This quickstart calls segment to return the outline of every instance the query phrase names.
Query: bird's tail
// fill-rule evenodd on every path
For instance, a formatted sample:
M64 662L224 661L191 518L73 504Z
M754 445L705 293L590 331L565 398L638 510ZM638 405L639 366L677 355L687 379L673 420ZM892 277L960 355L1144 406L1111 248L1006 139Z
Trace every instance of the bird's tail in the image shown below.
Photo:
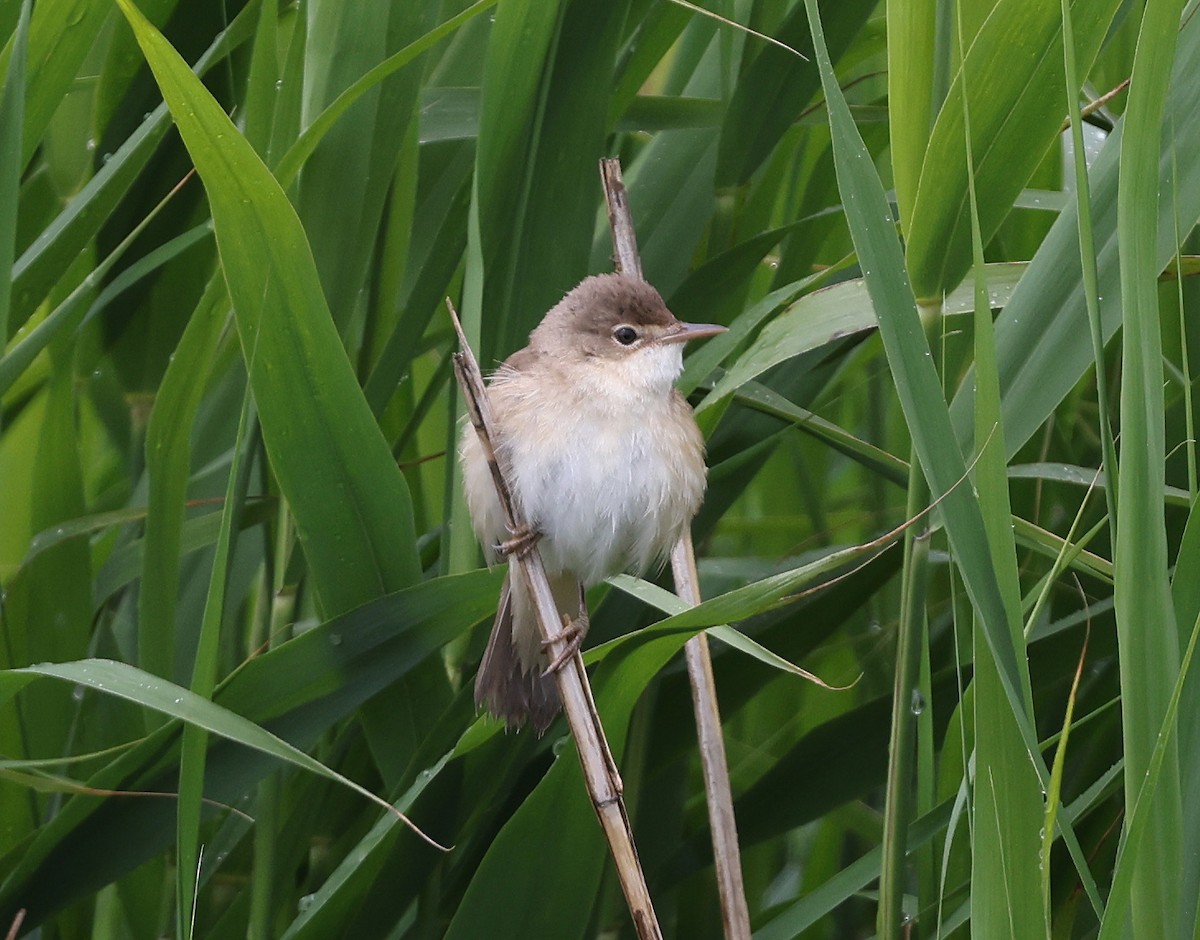
M513 590L513 580L511 572L503 583L497 614L475 683L475 703L506 723L509 728L519 728L528 720L539 736L545 732L560 710L561 706L554 676L542 676L546 663L540 647L540 637L524 589ZM579 588L573 584L571 591L577 598ZM556 602L561 592L555 584Z

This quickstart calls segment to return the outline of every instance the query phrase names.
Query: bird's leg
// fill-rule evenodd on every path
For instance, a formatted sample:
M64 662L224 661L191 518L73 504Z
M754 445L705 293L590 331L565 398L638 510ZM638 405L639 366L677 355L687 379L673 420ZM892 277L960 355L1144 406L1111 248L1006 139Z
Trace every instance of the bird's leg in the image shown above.
M579 587L579 606L577 616L572 618L565 614L561 615L564 631L553 641L543 641L542 646L543 650L548 650L553 642L564 641L566 645L542 673L543 677L551 675L559 670L578 653L590 624L586 604L586 597L582 585Z
M534 527L526 522L510 531L510 538L499 543L494 547L500 555L507 557L513 555L524 558L537 544L543 535Z

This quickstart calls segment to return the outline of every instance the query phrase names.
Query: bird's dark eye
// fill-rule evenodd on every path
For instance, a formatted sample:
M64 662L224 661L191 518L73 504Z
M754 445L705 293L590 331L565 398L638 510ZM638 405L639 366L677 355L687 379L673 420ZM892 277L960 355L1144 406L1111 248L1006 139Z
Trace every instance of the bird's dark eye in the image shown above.
M613 336L617 341L623 345L628 346L635 342L638 338L638 334L636 330L629 326L620 326L613 330Z

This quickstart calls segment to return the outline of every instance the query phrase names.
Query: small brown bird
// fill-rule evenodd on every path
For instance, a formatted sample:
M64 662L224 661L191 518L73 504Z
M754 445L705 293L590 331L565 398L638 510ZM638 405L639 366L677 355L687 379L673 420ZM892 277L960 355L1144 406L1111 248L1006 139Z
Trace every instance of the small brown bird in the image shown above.
M531 531L508 533L483 450L470 424L464 429L460 451L467 500L475 532L493 559L537 541L558 609L569 618L573 653L588 628L584 589L622 570L640 571L664 559L699 509L706 483L703 440L689 406L673 385L682 370L682 343L726 331L722 326L679 322L650 284L619 274L588 277L553 307L530 335L529 345L510 356L490 379L489 399L495 420L496 448L508 473L513 499ZM551 671L566 661L548 662L523 580L510 572L503 585L497 616L476 680L475 701L514 728L528 720L541 735L561 708Z

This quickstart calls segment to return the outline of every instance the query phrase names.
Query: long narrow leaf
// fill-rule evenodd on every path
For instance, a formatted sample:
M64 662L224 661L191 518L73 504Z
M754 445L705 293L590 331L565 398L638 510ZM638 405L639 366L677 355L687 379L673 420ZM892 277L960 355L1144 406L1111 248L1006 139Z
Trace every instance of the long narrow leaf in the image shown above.
M152 67L209 193L219 252L235 311L267 444L277 476L293 510L325 610L334 614L413 581L418 571L408 490L363 398L331 320L299 220L281 188L249 145L176 53L128 0L118 0Z
M1168 553L1161 498L1165 458L1162 347L1157 284L1159 269L1155 241L1159 212L1157 169L1164 110L1182 3L1175 0L1149 0L1142 21L1122 142L1118 211L1122 309L1121 474L1117 484L1117 530L1114 561L1116 618L1119 644L1127 806L1134 807L1151 766L1162 723L1169 714L1170 687L1179 670L1179 641L1167 579ZM1156 849L1135 868L1130 904L1134 934L1173 937L1179 930L1179 868L1182 862L1180 790L1176 747L1170 746L1163 757L1161 779L1146 809L1146 830ZM1123 926L1124 916L1112 915Z

